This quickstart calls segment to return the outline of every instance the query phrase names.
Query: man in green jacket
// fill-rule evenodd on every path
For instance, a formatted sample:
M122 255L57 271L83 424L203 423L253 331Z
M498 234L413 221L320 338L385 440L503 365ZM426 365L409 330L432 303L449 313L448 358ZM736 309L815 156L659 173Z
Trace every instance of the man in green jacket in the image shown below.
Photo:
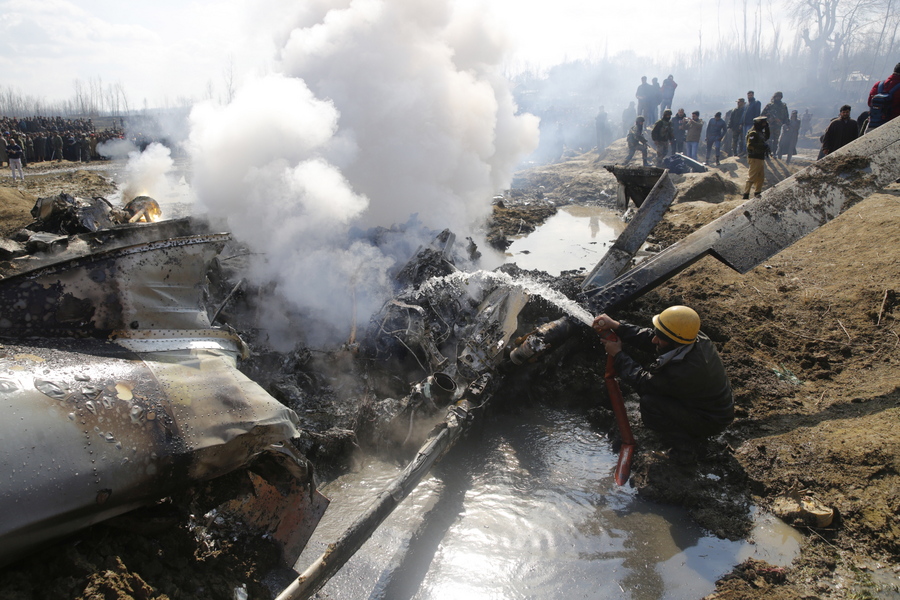
M686 306L671 306L652 318L654 328L642 328L615 320L603 313L594 319L593 328L599 332L613 330L620 339L615 341L604 340L605 349L614 359L617 375L640 395L640 411L644 426L661 433L675 445L693 445L721 432L734 420L732 388L721 359L713 343L700 329L700 318L694 310ZM623 343L644 350L657 351L657 359L648 368L644 368L623 351Z

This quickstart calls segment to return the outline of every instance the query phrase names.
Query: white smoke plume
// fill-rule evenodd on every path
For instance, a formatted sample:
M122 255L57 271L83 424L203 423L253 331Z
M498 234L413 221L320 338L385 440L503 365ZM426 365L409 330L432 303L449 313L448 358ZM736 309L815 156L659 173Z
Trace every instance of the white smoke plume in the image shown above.
M113 159L125 159L131 154L140 150L131 141L123 139L114 139L98 144L97 149L98 153L106 157Z
M508 186L514 166L537 145L537 118L516 114L516 107L498 67L505 50L502 40L475 13L461 14L449 0L315 0L307 2L285 38L280 57L280 73L261 77L240 89L229 105L202 104L193 109L190 145L194 167L193 185L203 206L213 215L224 215L235 237L266 257L253 271L259 282L274 281L281 295L347 335L355 303L357 319L364 324L391 291L386 271L396 260L364 241L348 242L348 229L406 222L414 212L428 228L450 228L461 238L489 214L492 195Z
M122 200L125 204L135 197L142 195L150 196L156 199L164 199L169 197L169 191L172 186L171 176L174 166L170 151L167 147L157 143L152 143L142 153L135 148L128 154L128 161L126 165L126 173L125 184L122 190Z

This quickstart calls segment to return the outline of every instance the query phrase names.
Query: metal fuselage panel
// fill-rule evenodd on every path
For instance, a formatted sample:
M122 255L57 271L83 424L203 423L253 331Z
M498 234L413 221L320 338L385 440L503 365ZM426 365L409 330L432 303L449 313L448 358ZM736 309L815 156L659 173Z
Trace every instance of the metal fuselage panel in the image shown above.
M0 404L7 416L0 425L0 541L0 564L11 561L35 546L182 489L199 480L211 479L240 467L269 446L299 435L296 415L235 369L235 352L206 349L184 350L136 354L111 343L97 340L46 340L28 345L5 345L0 363Z

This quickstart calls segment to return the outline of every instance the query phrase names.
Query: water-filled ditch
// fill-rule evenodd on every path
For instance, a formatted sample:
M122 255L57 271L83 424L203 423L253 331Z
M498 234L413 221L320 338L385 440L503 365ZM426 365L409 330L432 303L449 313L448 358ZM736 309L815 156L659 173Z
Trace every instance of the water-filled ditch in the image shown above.
M535 408L514 414L506 413L487 421L481 431L462 441L397 509L366 544L321 591L331 597L346 599L386 598L445 599L573 598L694 599L714 591L714 581L746 558L756 557L775 565L787 565L799 549L799 536L789 527L769 516L757 518L752 537L755 543L721 540L694 524L683 509L642 501L630 486L616 487L612 474L617 460L605 436L589 428L580 412ZM402 466L369 458L360 469L324 485L323 491L333 501L298 564L300 572L343 532Z
M683 509L652 503L640 498L630 486L616 487L612 474L617 460L605 435L591 428L580 412L546 408L530 408L496 415L455 447L321 592L331 598L437 599L452 598L592 598L671 599L701 597L713 591L715 580L749 556L786 566L798 552L799 537L794 530L770 516L756 515L750 542L723 540L697 526ZM561 211L531 235L513 244L508 254L520 267L551 272L593 267L624 225L613 212L597 208ZM349 526L403 466L369 458L358 470L328 483L322 490L333 502L296 567L300 572ZM528 254L518 242L533 244Z

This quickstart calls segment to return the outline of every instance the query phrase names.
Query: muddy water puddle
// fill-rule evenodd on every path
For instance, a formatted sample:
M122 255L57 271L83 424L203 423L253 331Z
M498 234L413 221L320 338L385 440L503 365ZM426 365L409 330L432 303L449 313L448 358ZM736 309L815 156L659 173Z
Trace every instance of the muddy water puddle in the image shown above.
M516 237L506 250L507 262L515 262L521 269L539 269L557 277L564 270L590 269L597 264L626 225L617 212L611 209L597 206L570 205L563 207L527 237Z
M775 518L758 516L751 543L722 540L697 527L683 510L644 501L629 486L617 487L612 479L616 461L607 439L584 423L582 415L564 410L534 409L514 415L501 415L485 423L482 431L459 443L322 591L323 596L346 599L414 599L603 598L660 599L697 598L713 592L715 580L749 556L786 566L799 551L798 534ZM362 468L327 484L322 491L333 500L296 568L301 571L350 525L403 466L368 459Z

